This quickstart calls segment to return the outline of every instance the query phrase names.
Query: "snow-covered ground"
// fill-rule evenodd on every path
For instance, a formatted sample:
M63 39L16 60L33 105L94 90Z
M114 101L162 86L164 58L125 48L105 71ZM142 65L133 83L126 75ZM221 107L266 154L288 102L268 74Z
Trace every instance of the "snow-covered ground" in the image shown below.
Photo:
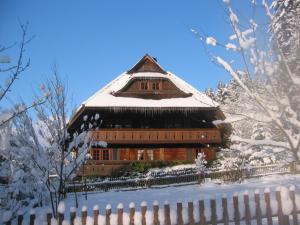
M266 188L270 188L272 192L279 186L283 186L287 187L294 185L298 194L300 193L300 175L274 175L265 177L246 180L241 183L225 184L221 184L208 183L200 185L196 184L190 185L159 188L142 189L126 191L95 192L87 193L87 200L85 200L85 193L78 193L79 208L77 209L77 213L80 213L82 207L86 205L91 216L94 205L98 205L101 213L103 213L108 203L112 205L112 212L116 212L117 206L119 203L123 203L125 212L128 210L130 202L134 202L138 211L140 210L140 205L143 201L147 202L149 208L152 208L153 201L158 201L160 206L164 205L165 201L169 201L171 208L175 208L177 202L181 202L185 205L190 201L196 202L201 199L207 200L206 202L212 198L221 199L223 195L227 195L230 199L234 194L243 195L248 189L250 197L258 189L262 194ZM75 206L75 201L74 194L69 194L65 202L66 206L67 213L71 207Z
M160 168L153 168L149 170L148 174L151 173L169 172L181 170L188 169L193 169L197 168L195 163L191 164L186 164L173 166Z
M111 205L113 214L116 214L118 203L123 203L124 207L124 212L128 212L130 202L134 202L136 207L136 211L140 212L140 206L143 201L147 202L148 209L152 211L152 203L157 200L161 208L166 201L170 202L171 212L176 213L176 202L182 202L186 212L187 202L191 201L197 204L198 200L204 199L206 207L210 207L209 200L215 198L217 199L217 207L221 207L220 200L225 194L228 198L229 208L232 203L232 197L235 193L242 197L246 190L249 192L250 200L250 204L255 202L253 200L253 193L258 190L262 194L266 188L270 188L271 192L275 190L278 186L284 186L286 187L295 186L296 194L300 197L300 175L274 175L265 177L246 180L241 183L225 184L220 184L208 183L200 185L196 184L181 186L175 186L159 188L142 189L125 191L95 192L87 193L87 200L85 200L85 193L78 193L78 198L79 206L77 210L77 215L80 215L82 207L86 206L88 210L88 214L92 216L92 210L95 205L98 205L100 210L100 214L103 214L107 205ZM66 218L69 218L69 211L71 207L75 206L75 201L74 194L70 193L65 201ZM40 215L47 209L34 209ZM210 210L206 211L208 218L209 216ZM28 214L25 218L28 220ZM239 205L243 207L243 203ZM244 211L242 208L240 212Z
M157 200L161 206L167 201L173 206L179 201L185 203L189 201L197 201L201 199L208 200L215 198L220 199L225 194L229 197L233 196L235 193L242 194L248 189L250 196L257 188L262 194L265 188L270 188L272 192L279 186L284 186L288 187L294 185L298 194L300 191L300 175L273 175L262 178L249 179L241 183L227 184L220 184L207 183L202 185L194 184L193 185L177 186L161 188L140 189L133 191L121 191L99 192L98 193L92 192L88 193L86 201L84 193L80 193L78 197L79 203L79 213L82 206L87 206L91 214L93 206L97 204L103 212L107 204L112 204L112 211L116 211L118 203L123 203L126 211L128 211L128 206L131 202L135 202L138 209L141 202L146 201L150 207L153 202ZM66 201L66 210L75 205L74 194L69 194L69 195Z

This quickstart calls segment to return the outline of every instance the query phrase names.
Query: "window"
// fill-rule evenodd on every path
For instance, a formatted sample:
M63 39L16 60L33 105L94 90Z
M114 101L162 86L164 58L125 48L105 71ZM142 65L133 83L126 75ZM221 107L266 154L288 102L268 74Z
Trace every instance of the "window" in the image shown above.
M109 160L109 150L105 149L106 150L102 150L102 160Z
M159 86L159 82L153 82L152 85L152 89L155 90L159 90L160 89Z
M92 152L92 159L95 160L100 160L100 150L98 149L93 149Z
M94 149L91 151L92 159L95 160L109 160L109 149Z
M144 160L145 159L144 154L144 150L138 150L138 160Z
M154 158L153 150L138 150L138 160L153 160Z
M147 150L147 159L149 160L153 160L154 158L153 150Z
M148 83L146 81L142 81L144 82L141 82L141 90L148 90Z

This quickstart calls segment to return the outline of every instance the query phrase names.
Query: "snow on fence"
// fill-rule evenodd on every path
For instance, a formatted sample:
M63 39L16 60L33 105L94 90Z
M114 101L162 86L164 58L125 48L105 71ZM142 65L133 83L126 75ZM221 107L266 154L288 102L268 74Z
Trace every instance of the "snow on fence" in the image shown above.
M58 205L58 215L55 219L50 211L45 216L36 215L34 209L30 213L29 221L25 223L31 225L38 224L57 225L148 225L203 225L210 224L214 225L221 224L227 225L232 224L238 225L243 224L249 225L254 224L260 225L265 224L271 225L275 224L284 225L299 225L300 207L300 195L295 193L295 186L289 188L283 187L277 188L275 192L271 192L267 187L263 194L257 190L251 195L246 191L242 194L236 194L229 198L224 196L220 199L200 200L197 202L188 202L186 205L180 202L173 206L166 201L161 209L157 201L155 201L149 210L146 202L142 202L140 207L136 208L134 203L129 203L129 209L124 210L123 203L118 205L116 211L113 212L110 204L107 205L105 211L99 212L99 206L95 205L92 211L92 215L88 215L88 210L86 206L82 207L81 213L76 214L76 208L71 207L69 213L65 213L65 206L63 202ZM7 211L4 223L6 225L11 225L11 214ZM18 225L24 224L23 217L23 215L18 215L17 220Z
M221 182L233 182L240 181L246 178L250 178L272 174L281 174L293 172L294 164L280 165L269 165L257 167L250 167L246 168L229 170L215 171L208 170L201 174L197 171L192 169L176 171L172 171L163 173L154 174L147 177L141 178L125 178L111 179L98 182L80 183L71 183L66 186L66 192L94 191L105 191L123 189L130 188L134 189L136 188L156 186L175 184L197 182L202 183L208 180L218 180Z

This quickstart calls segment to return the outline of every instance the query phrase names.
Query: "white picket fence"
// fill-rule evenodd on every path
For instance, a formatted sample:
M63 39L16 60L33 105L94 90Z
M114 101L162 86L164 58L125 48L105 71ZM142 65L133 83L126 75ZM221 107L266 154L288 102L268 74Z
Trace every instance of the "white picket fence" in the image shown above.
M19 215L16 220L16 225L27 224L32 225L36 224L59 225L188 225L205 225L210 224L214 225L221 224L227 225L232 224L238 225L243 224L249 225L254 224L260 225L264 224L273 225L277 224L282 225L299 225L300 207L300 196L298 192L295 192L295 187L285 188L287 187L280 187L272 192L266 188L263 194L256 190L252 195L247 192L240 194L236 194L230 197L223 196L221 199L200 200L195 202L188 202L187 205L179 202L175 205L170 205L167 201L161 208L156 200L150 209L144 201L140 207L136 207L134 203L130 203L129 208L124 208L123 204L119 204L113 214L111 205L107 205L105 211L100 211L98 205L94 206L91 215L88 215L88 208L84 206L79 214L76 213L77 209L72 207L69 212L65 211L64 203L60 203L58 210L58 215L54 218L51 212L47 213L41 222L41 215L36 215L34 211L31 212L30 217L28 221L23 220L23 215ZM7 225L13 224L11 218L7 217L4 224Z

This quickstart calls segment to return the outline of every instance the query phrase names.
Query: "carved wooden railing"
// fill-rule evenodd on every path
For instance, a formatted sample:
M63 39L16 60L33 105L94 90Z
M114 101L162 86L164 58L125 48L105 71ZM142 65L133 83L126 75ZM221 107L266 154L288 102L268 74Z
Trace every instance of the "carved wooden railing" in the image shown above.
M96 141L105 141L112 144L117 143L123 144L128 143L220 143L221 139L220 130L213 128L208 128L206 129L104 129L98 130L93 131L93 139Z

